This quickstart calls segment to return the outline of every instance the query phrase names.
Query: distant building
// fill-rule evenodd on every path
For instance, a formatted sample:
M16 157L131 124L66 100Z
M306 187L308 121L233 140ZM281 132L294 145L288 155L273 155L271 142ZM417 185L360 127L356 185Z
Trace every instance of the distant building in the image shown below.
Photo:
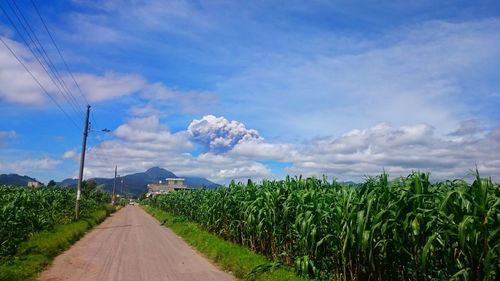
M30 187L36 188L41 186L42 184L40 182L36 181L28 181L27 186Z
M185 185L184 180L183 178L166 178L166 180L164 181L160 181L156 185L156 183L149 184L147 185L148 189L148 196L171 192L178 190L188 190L187 186Z

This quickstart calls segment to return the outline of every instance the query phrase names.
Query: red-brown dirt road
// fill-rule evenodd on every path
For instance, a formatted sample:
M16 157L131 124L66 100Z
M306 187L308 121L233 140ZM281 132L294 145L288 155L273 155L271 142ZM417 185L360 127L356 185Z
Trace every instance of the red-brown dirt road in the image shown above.
M57 257L50 268L40 275L39 280L46 281L55 281L64 280L81 281L86 280L101 281L143 281L167 280L172 281L206 281L215 280L219 281L234 280L232 276L221 271L196 252L170 230L164 227L155 219L138 206L127 206L110 217L85 236L68 250Z

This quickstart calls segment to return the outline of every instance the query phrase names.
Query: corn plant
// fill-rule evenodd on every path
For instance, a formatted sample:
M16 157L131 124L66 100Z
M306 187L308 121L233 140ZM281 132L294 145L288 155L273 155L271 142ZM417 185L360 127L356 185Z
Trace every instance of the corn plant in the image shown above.
M155 197L147 203L196 222L209 231L225 239L245 246L272 259L293 266L300 275L329 280L496 280L500 279L500 187L489 179L480 178L477 172L472 184L459 180L431 183L429 174L416 172L390 181L387 174L368 178L361 185L351 186L313 178L289 177L281 181L264 181L259 184L250 181L245 184L232 182L229 186L212 190L178 191Z
M74 208L76 193L74 190L54 187L50 188L27 188L8 186L0 186L0 257L8 257L14 254L19 244L35 233L43 230L52 228L56 224L66 224L74 221ZM84 190L84 195L82 196L81 207L82 217L90 213L109 201L109 196L98 189L93 190Z

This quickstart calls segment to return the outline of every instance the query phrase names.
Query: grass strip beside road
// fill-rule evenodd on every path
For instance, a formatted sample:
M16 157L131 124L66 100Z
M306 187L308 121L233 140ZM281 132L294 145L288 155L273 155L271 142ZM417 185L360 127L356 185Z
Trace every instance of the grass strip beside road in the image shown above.
M159 221L172 230L189 244L223 269L232 274L237 278L241 280L270 281L284 281L307 280L296 276L294 272L289 268L281 266L273 270L269 270L273 263L265 257L257 254L244 247L235 244L224 240L210 233L203 229L197 224L172 215L159 209L148 206L142 206L145 210Z
M104 220L108 215L114 211L114 208L108 205L92 213L88 217L84 217L79 220L69 224L61 225L56 225L53 229L40 232L35 234L31 238L20 245L16 255L11 259L0 265L0 280L5 281L35 280L38 273L44 270L46 266L50 264L53 258L61 252L68 248L85 234L90 229Z

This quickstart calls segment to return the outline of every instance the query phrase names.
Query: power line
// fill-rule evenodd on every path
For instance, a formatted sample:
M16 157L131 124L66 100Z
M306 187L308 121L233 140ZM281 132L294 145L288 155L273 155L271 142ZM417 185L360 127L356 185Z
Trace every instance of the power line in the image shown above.
M67 86L64 80L60 74L41 43L36 34L33 30L31 26L17 5L15 1L13 2L14 8L8 0L7 2L11 10L12 10L18 21L35 47L42 59L48 67L48 71L44 66L44 68L49 76L52 76L51 79L60 91L66 100L73 108L76 112L80 111L81 114L85 114L79 105L77 101ZM52 78L53 76L58 83L56 83ZM14 25L13 21L9 19L12 25ZM25 39L25 43L30 47L26 40ZM21 32L15 27L16 31ZM20 34L22 38L22 34Z
M67 95L68 95L78 111L79 109L81 113L84 114L83 109L79 106L78 102L74 96L71 91L67 86L64 80L60 74L59 73L57 69L45 50L45 49L38 38L38 37L32 28L27 19L26 19L15 1L12 1L17 11L22 18L26 24L26 25L33 35L40 48L45 56L46 60L44 59L49 66L55 74L55 76L65 91ZM15 14L18 19L21 23L22 25L22 22L14 11ZM12 7L9 3L9 5L12 10ZM29 36L29 32L27 32L28 34ZM47 62L48 59L48 64Z
M58 53L66 69L70 75L73 81L77 88L80 95L84 100L86 104L90 104L88 100L83 93L79 84L76 80L65 59L63 55L61 50L55 40L40 12L37 6L33 0L30 0L30 1L42 23L46 31L50 38ZM90 117L93 123L97 126L97 123L94 118L92 114Z
M60 86L55 82L53 77L50 74L46 67L41 61L39 57L38 57L33 49L28 43L27 41L17 27L17 26L10 17L4 8L0 4L0 8L6 16L9 21L21 38L27 46L37 61L42 67L56 87L61 91Z
M69 67L64 58L60 49L56 43L56 42L48 28L38 8L34 2L33 0L30 0L45 29L47 32L51 40L63 62L68 72L72 78L73 81L77 87L81 96L86 102L88 104L90 103L89 102L83 93L79 85L73 75Z
M78 130L80 129L76 123L68 114L59 104L49 93L43 86L39 81L22 61L8 45L3 39L4 38L0 36L0 40L16 59L25 69L37 83L45 94L53 101L56 105L66 116L75 126Z

